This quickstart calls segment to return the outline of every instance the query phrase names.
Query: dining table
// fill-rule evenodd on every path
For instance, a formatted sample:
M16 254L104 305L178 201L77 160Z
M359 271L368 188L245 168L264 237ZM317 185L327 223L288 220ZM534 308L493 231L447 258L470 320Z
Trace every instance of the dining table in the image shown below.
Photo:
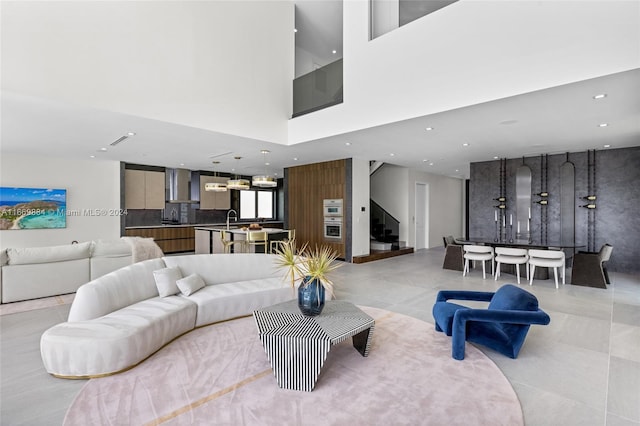
M564 250L567 262L571 262L576 250L587 246L585 244L573 242L564 242L549 240L544 241L516 239L512 240L499 240L483 237L471 237L464 239L455 239L455 244L460 246L459 250L451 249L446 249L443 265L443 269L463 270L458 268L459 258L463 261L463 245L482 245L494 247L505 247L546 250ZM548 268L536 268L535 279L549 279ZM505 269L501 273L515 274L515 265L504 265Z

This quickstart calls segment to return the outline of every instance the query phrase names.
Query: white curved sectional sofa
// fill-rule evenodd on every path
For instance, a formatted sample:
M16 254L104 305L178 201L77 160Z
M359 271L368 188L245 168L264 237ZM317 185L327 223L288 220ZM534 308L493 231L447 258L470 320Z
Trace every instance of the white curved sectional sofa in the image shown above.
M136 365L177 337L195 328L221 321L249 315L256 309L293 299L297 295L275 264L276 255L260 254L201 254L195 255L171 256L139 262L109 273L82 286L78 289L70 311L68 321L54 326L41 336L41 353L46 371L55 376L67 378L97 377L123 371ZM206 285L188 296L179 293L162 297L159 292L165 290L156 280L154 271L170 271L166 268L178 268L182 277L199 282L199 276Z

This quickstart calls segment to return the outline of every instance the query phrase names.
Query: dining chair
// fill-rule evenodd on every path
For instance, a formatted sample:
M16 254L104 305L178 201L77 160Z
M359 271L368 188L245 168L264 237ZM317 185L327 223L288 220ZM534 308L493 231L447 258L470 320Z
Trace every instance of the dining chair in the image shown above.
M267 231L249 231L246 233L245 248L245 252L249 252L251 247L254 247L254 253L256 247L261 246L264 248L264 253L267 253L267 243L268 245L267 236Z
M225 253L230 253L231 251L231 247L237 244L240 244L244 242L242 241L235 241L231 239L232 235L229 231L221 230L220 232L220 236L223 247L224 254Z
M269 253L275 253L279 248L280 250L280 246L283 242L287 242L295 239L295 229L293 229L284 231L283 230L284 238L272 239L270 239L269 244L270 245L269 249Z
M529 266L529 273L530 279L529 284L532 285L536 266L553 268L556 288L558 288L558 272L557 270L560 266L562 273L562 284L565 285L565 255L563 250L549 250L529 249L528 252L529 258L528 262Z
M469 273L469 261L482 261L483 275L483 279L486 279L486 272L485 263L487 260L491 261L492 276L494 272L494 253L493 248L489 246L469 245L463 245L464 253L464 257L465 261L463 271L463 277Z
M526 277L529 281L529 270L527 262L529 258L527 249L496 247L495 250L495 260L496 264L495 271L495 279L496 281L501 274L501 264L510 264L515 265L517 280L518 284L520 284L520 265L524 263L526 271Z
M600 267L604 276L606 284L611 284L608 273L605 263L608 262L611 256L613 248L610 244L604 244L601 248L599 252L599 259Z

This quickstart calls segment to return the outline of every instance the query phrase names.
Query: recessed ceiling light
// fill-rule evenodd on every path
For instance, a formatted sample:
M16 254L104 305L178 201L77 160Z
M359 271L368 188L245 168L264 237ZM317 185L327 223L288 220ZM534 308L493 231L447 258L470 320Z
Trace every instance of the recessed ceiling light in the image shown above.
M469 145L469 143L463 143L462 146L464 147L468 147Z
M103 147L99 149L98 152L106 152L107 150L107 148Z
M90 158L95 158L95 155L90 155Z
M429 166L433 166L434 164L435 163L431 162L430 161Z
M336 54L338 52L336 50L332 50L332 54Z
M293 161L298 161L298 159L299 158L295 157L294 156Z
M127 136L134 136L137 134L134 132L129 132L128 131Z
M597 126L599 127L607 127L608 125L608 123L602 123Z
M598 94L594 96L593 95L593 99L602 99L608 96L606 95L608 94Z
M609 148L612 146L610 144L606 144L602 146L605 148Z
M459 172L459 169L455 169L455 172Z
M388 154L392 157L396 155L393 153Z
M180 166L184 166L186 164L184 163L180 163Z
M426 159L421 160L424 162L428 162L430 160Z
M499 157L498 156L494 156L493 159L498 159Z
M346 142L345 145L347 146L351 146L351 143L350 142Z
M268 166L271 164L268 162L263 163L267 166Z
M435 129L432 127L426 127L425 130L427 131L431 131Z
M297 31L298 31L295 27L293 31L295 32L293 33L297 33Z

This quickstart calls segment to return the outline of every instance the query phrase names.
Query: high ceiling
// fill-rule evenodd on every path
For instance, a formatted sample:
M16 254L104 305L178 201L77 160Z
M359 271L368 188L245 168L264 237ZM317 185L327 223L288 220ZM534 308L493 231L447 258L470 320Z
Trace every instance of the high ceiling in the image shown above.
M1 150L7 152L84 159L125 161L132 163L236 173L247 175L270 173L282 176L285 167L351 157L370 161L374 160L443 175L461 178L469 177L469 163L496 159L601 149L613 149L640 145L640 69L628 71L412 119L288 146L150 119L6 92L2 93ZM296 0L296 24L312 25L310 17L341 26L342 1ZM323 51L327 62L332 59L328 47L342 44L341 32L327 24L314 29L320 35L308 38L302 33L296 34L296 41L308 52ZM115 146L109 145L129 131L137 133ZM259 152L264 149L271 151L266 157ZM607 94L602 99L593 99L598 94ZM213 159L222 162L214 167ZM338 33L339 39L332 39Z

